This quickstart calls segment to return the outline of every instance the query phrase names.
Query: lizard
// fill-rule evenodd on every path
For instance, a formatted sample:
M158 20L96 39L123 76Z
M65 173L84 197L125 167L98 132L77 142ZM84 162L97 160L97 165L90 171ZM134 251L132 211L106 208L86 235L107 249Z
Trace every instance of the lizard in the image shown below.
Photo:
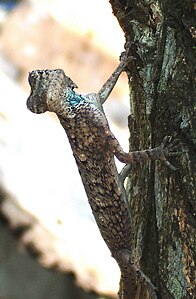
M144 273L135 266L131 259L131 214L124 186L124 180L129 171L129 165L145 161L156 160L163 160L169 167L174 168L167 159L168 156L175 154L176 148L176 142L171 142L170 137L165 137L161 145L152 149L148 149L139 151L125 152L111 131L103 109L103 105L113 89L121 73L125 71L131 59L129 52L128 46L121 55L119 64L112 74L102 87L98 93L92 93L85 95L81 95L75 92L76 84L66 75L62 69L48 70L35 70L29 73L28 79L31 89L30 95L27 100L27 108L34 113L43 113L46 111L55 112L67 135L86 193L91 208L100 232L112 255L118 264L121 272L121 278L119 294L119 299L128 299L135 298L137 290L137 284L140 279L144 281L151 295L151 298L157 298L155 288L151 281L146 277ZM126 165L120 174L118 173L114 159L114 156Z

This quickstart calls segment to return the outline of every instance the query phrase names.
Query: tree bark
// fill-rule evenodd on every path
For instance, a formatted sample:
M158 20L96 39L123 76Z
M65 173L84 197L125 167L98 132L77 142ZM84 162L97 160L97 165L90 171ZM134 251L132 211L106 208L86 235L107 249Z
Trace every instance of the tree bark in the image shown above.
M195 113L196 109L196 93L194 77L196 61L194 40L196 36L194 20L195 15L193 1L185 0L172 1L162 0L158 1L136 0L110 0L113 12L125 34L126 40L132 43L132 54L135 58L127 72L130 86L130 105L131 109L129 118L130 140L130 150L138 150L159 145L165 135L177 136L184 143L181 147L184 152L179 157L174 157L169 161L179 169L173 172L163 164L159 162L133 166L128 182L128 190L133 223L132 240L132 256L135 263L155 284L159 298L168 299L196 298L196 270L195 266L196 248L196 224L195 220L196 210L196 121ZM141 294L138 298L147 298L147 295Z

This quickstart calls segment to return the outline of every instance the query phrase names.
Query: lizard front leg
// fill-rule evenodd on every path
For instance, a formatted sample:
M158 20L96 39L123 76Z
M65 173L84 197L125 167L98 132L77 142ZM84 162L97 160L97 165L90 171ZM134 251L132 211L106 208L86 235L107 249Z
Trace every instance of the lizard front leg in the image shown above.
M127 44L126 47L126 51L121 54L120 58L120 62L118 66L114 71L107 81L104 84L100 90L97 95L98 95L101 104L102 104L106 101L113 89L120 75L125 69L127 65L130 61L134 59L135 58L130 55L130 44Z

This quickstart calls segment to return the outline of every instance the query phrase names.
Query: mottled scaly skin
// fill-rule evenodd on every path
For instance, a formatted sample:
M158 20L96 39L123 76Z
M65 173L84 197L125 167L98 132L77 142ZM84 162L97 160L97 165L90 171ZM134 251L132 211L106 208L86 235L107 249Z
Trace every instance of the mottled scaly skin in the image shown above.
M140 278L146 280L147 286L152 294L152 298L156 298L153 286L144 274L137 269L131 261L131 217L122 179L118 173L116 167L114 160L114 155L121 161L125 163L139 162L152 159L160 159L165 160L167 164L166 157L173 148L169 146L167 137L160 147L144 151L125 153L110 130L108 123L102 108L102 105L109 95L115 84L120 74L124 69L128 61L128 55L124 54L119 65L112 75L104 85L98 94L91 94L84 96L77 94L73 90L76 86L70 78L65 75L63 70L38 70L34 71L29 74L29 81L31 88L31 93L27 101L27 106L33 113L42 113L46 111L51 111L56 113L68 137L82 180L91 208L102 236L110 250L112 255L116 260L121 270L122 277L119 297L123 299L130 299L135 297L137 282Z

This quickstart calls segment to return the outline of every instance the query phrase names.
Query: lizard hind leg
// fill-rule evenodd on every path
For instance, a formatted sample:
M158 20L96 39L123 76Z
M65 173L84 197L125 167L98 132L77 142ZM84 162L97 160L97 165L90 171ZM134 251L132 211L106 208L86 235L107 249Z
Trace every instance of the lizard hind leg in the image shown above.
M108 139L108 143L110 147L110 149L120 162L128 164L145 162L146 161L155 160L159 160L163 162L172 170L176 170L176 169L167 159L167 157L174 156L178 155L179 153L175 151L179 148L179 144L178 140L175 140L171 142L171 140L170 136L166 136L160 146L153 148L144 150L128 152L128 153L124 152L118 141L113 134L109 131L106 134ZM129 169L127 166L122 173L125 177L123 178L126 178L125 174L127 173L124 171Z
M124 183L126 178L127 178L131 171L131 166L132 168L131 164L126 164L122 169L120 173L119 174L120 179L122 183Z

